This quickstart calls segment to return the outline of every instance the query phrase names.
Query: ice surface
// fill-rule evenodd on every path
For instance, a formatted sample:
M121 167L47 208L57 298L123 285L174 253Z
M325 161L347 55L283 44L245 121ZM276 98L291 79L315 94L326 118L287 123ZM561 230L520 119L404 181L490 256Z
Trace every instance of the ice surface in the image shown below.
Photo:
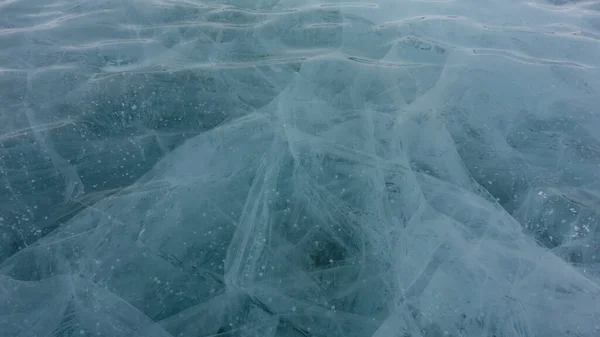
M143 0L108 1L8 0L0 3L0 336L270 337L565 337L600 336L600 85L600 4L596 1L389 0L356 2Z

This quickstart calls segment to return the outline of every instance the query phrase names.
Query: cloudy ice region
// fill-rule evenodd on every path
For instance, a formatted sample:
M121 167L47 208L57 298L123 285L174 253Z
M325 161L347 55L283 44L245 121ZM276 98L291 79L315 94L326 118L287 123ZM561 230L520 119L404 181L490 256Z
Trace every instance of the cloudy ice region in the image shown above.
M599 337L600 327L600 1L575 0L377 0L351 1L287 0L0 0L0 337L85 336L150 337Z

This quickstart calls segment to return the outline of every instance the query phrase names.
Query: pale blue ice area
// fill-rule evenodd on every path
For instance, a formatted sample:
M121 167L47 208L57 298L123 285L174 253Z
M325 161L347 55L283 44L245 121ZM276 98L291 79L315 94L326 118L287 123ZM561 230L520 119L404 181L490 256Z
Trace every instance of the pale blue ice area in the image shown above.
M325 2L321 0L0 0L0 337L600 337L600 0L378 0Z

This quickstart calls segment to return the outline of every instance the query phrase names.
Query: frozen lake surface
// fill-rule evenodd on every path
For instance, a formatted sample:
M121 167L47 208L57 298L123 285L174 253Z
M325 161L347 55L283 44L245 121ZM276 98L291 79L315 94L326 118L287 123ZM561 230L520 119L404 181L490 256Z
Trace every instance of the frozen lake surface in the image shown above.
M391 0L369 1L240 0L220 1L172 0L0 0L0 335L8 337L65 336L158 337L600 337L600 2L579 0Z

